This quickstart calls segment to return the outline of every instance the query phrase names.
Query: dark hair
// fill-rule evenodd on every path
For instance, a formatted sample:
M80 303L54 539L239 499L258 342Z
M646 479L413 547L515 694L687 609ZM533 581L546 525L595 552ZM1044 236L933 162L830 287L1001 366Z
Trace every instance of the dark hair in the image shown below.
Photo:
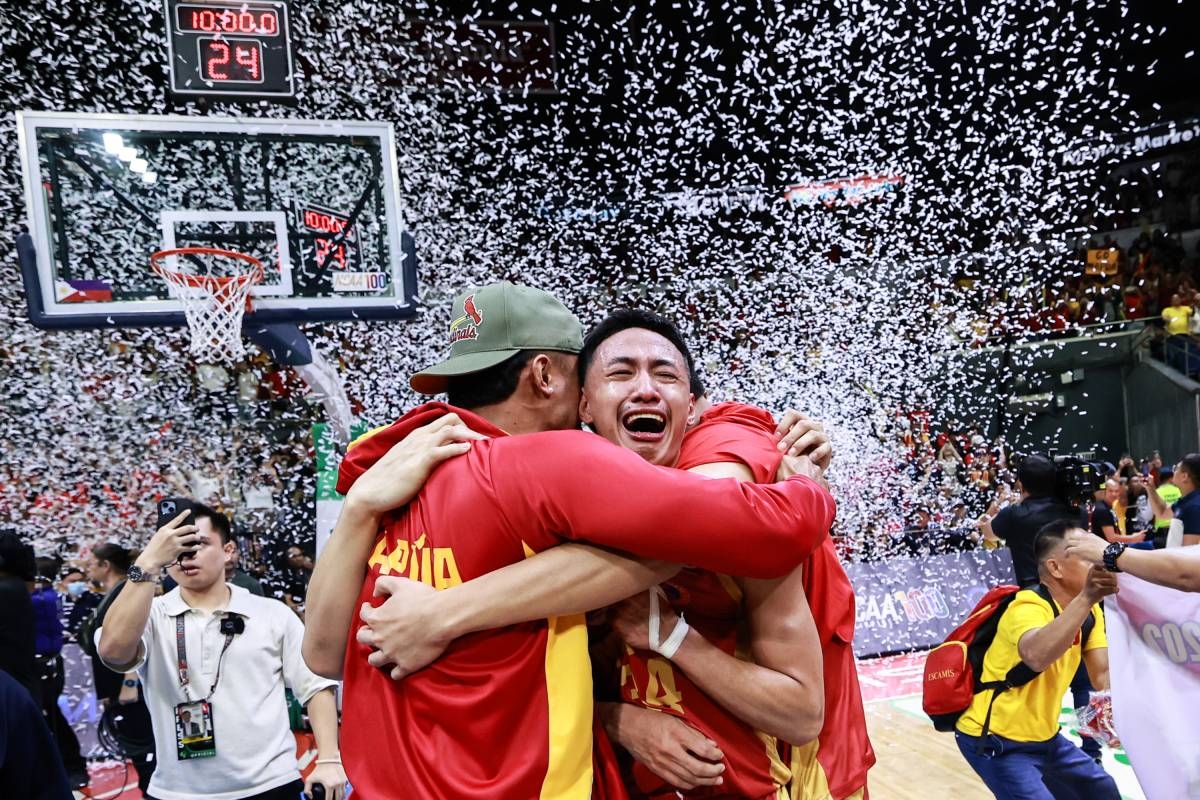
M1182 458L1179 463L1179 467L1188 472L1191 479L1194 484L1200 484L1200 453L1190 453Z
M447 397L450 405L469 410L495 404L509 399L516 389L522 372L531 359L541 351L533 350L522 350L496 365L481 371L465 375L450 376L447 385Z
M204 504L193 502L192 506L194 515L197 520L201 518L208 518L213 528L220 536L222 545L232 541L231 524L227 516Z
M1056 466L1049 458L1039 455L1030 455L1023 458L1017 469L1017 477L1021 484L1023 490L1031 497L1048 497L1054 495L1056 480Z
M92 549L93 557L107 562L119 573L123 574L127 573L132 563L132 559L128 550L119 544L111 542L107 542Z
M13 576L23 581L30 582L34 581L37 572L34 551L32 546L24 543L16 532L10 530L0 531L0 571Z
M62 559L52 556L37 556L35 560L38 578L48 582L56 580L62 567Z
M1033 547L1035 559L1040 569L1044 560L1061 545L1069 530L1080 528L1079 521L1065 518L1047 523L1038 530L1034 538Z
M578 366L581 385L600 345L610 337L625 330L637 328L648 330L668 340L683 356L688 373L690 393L697 399L705 395L706 389L696 370L691 352L675 324L664 316L640 309L621 309L610 314L592 329L585 338L579 357Z

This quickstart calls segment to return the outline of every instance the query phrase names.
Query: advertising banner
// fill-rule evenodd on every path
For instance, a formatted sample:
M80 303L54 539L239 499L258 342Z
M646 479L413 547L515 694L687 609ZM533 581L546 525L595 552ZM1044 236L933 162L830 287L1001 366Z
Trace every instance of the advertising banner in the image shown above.
M337 475L341 460L335 435L328 423L318 422L313 425L312 432L317 470L316 493L316 548L318 555L331 534L340 513L343 497L336 492ZM350 440L352 441L366 433L370 427L365 421L359 420L354 422L350 430Z
M1016 582L1010 553L1007 549L992 551L981 550L920 558L896 558L883 562L846 565L846 571L855 589L857 610L854 652L859 657L933 647L941 642L966 616L986 591L997 585Z
M1195 713L1200 704L1200 594L1184 592L1152 584L1126 573L1118 577L1119 593L1105 599L1105 616L1108 638L1113 724L1147 798L1200 798L1200 749L1183 743L1195 738Z

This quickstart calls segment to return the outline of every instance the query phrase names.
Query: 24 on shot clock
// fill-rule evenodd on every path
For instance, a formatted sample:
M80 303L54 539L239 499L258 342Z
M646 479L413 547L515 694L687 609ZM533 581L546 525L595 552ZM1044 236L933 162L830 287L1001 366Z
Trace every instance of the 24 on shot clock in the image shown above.
M176 95L206 96L226 99L293 98L295 91L294 69L289 28L290 0L164 0L167 27L171 90Z

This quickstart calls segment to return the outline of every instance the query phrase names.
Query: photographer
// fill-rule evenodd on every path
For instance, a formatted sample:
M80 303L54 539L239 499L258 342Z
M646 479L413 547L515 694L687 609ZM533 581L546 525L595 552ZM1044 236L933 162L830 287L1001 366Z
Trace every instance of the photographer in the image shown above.
M1034 553L1034 540L1038 531L1046 524L1060 520L1080 520L1084 515L1079 508L1071 505L1055 491L1058 484L1058 470L1052 459L1039 455L1030 455L1022 458L1017 469L1017 480L1021 501L998 511L991 519L980 520L985 539L992 535L1004 540L1011 550L1017 582L1022 588L1038 584L1037 562Z
M229 519L209 507L174 498L160 503L160 527L128 572L125 588L113 603L96 637L99 656L117 671L138 670L154 727L159 760L146 797L159 800L199 800L216 796L230 800L293 800L320 783L328 800L340 800L347 779L340 763L334 682L317 677L304 664L300 654L303 625L281 602L255 596L225 582L225 567L233 553ZM284 694L285 685L307 706L318 750L317 766L302 784ZM179 586L155 599L155 583L165 567Z

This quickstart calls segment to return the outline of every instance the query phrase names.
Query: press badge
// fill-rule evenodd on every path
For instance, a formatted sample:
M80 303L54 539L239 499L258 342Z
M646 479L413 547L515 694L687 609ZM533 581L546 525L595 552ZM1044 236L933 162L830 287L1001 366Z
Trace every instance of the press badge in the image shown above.
M206 701L180 703L175 710L175 724L178 758L182 760L215 757L216 753L214 728L211 703Z

